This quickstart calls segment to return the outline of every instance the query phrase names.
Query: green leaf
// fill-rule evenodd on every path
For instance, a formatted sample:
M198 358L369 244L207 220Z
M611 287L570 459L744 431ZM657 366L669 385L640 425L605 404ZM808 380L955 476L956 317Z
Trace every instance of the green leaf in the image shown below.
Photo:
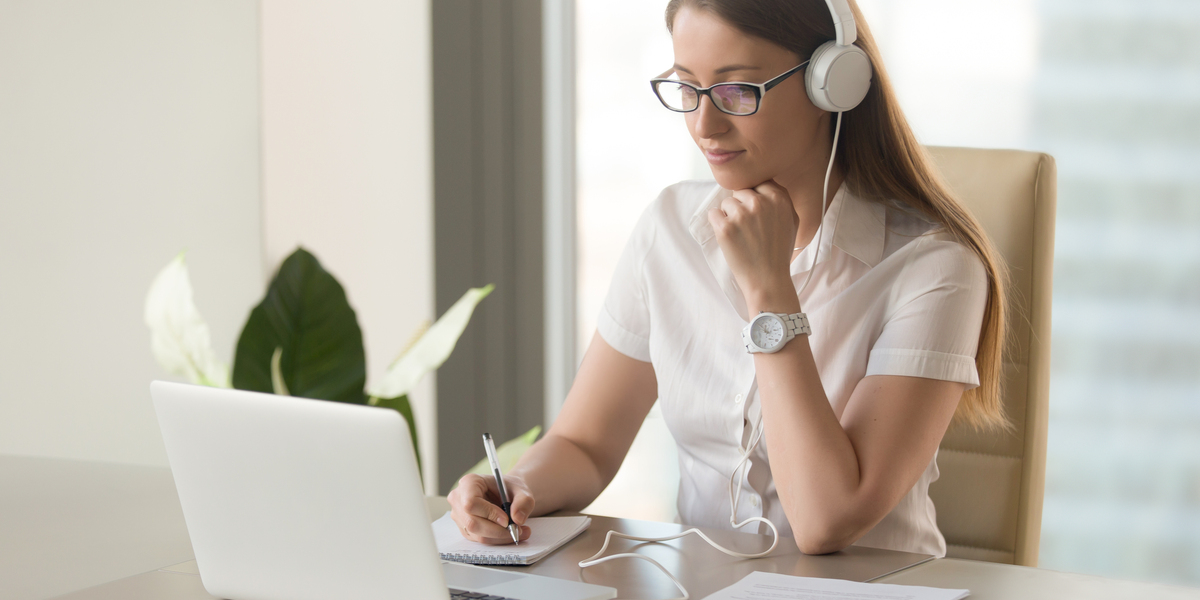
M194 304L192 287L185 260L185 253L181 252L156 276L148 291L144 308L144 321L151 333L151 349L156 360L163 369L172 374L186 376L191 383L215 387L229 387L229 368L218 359L212 347L209 328Z
M440 367L448 358L467 325L476 306L494 290L494 285L470 289L393 364L383 378L368 392L374 397L396 397L408 394L425 374Z
M507 473L513 469L521 457L536 441L542 430L541 426L536 426L527 432L501 445L497 450L497 458L503 473ZM491 470L486 457L462 475L473 474L491 476Z
M419 471L423 472L421 458L418 441L415 419L409 399L406 394L395 398L385 399L374 397L370 397L369 404L375 406L394 409L402 415L407 422L415 456L417 461Z
M334 277L323 268L314 256L301 247L283 262L268 288L265 298L251 313L238 341L233 373L234 388L271 393L275 391L271 365L276 348L282 348L278 369L283 389L298 397L364 404L367 399L363 392L366 376L365 358L361 330L343 289Z

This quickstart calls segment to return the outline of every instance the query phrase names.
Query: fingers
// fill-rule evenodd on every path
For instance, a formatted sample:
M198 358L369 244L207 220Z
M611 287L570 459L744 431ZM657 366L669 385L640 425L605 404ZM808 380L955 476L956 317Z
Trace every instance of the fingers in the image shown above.
M790 199L790 195L788 194L786 189L773 180L768 180L756 186L753 190L764 196L773 198L786 197Z
M452 508L451 517L464 537L473 541L493 545L512 544L513 540L507 528L509 521L502 508L494 502L497 498L493 480L475 475L467 475L460 480L459 485L447 496ZM532 496L519 478L512 478L511 485L506 477L506 485L515 488L509 491L516 498L510 509L514 514L513 520L519 525L524 522L532 512L535 503ZM528 539L531 532L528 527L522 525L520 539ZM517 514L523 515L519 520Z
M464 504L464 512L468 515L473 516L494 524L499 527L506 528L508 524L508 518L503 509L485 498L477 497L466 500Z
M736 227L742 223L750 223L763 211L763 200L756 192L749 190L737 190L731 196L722 200L719 205L709 210L708 216L710 223L718 234L722 234L730 226Z
M756 212L757 206L757 198L749 194L743 194L741 198L736 194L721 201L719 206L724 215L731 220L738 221L745 213L752 213Z
M789 210L791 219L793 223L793 227L798 227L800 219L798 214L787 190L782 186L773 180L769 180L758 185L754 189L765 201L773 204L786 205Z
M501 508L482 498L474 498L466 503L464 519L456 522L469 534L469 538L479 541L508 539L511 544L511 537L508 531L508 519L504 512Z
M772 180L769 180L756 186L752 189L740 190L733 193L742 203L753 210L761 210L765 211L776 210L795 210L788 190Z
M724 199L715 207L709 210L708 217L710 223L718 233L722 233L726 226L730 224L742 222L746 216L757 212L758 204L755 193L745 190L739 190L732 196Z
M708 211L707 215L709 222L713 227L716 232L720 233L722 230L727 219L727 217L723 211L718 207L714 207Z
M481 542L487 539L502 539L502 536L507 536L507 517L501 508L488 500L489 495L494 497L485 478L475 475L466 475L459 481L459 485L448 496L451 506L451 516L465 537L472 540Z
M511 515L514 522L520 525L524 524L533 512L536 503L532 495L522 485L512 491L514 498L510 508Z
M464 532L464 536L473 541L489 545L512 545L513 541L511 535L505 529L503 536L496 538L481 538L477 539L467 536ZM526 526L521 526L519 538L522 542L527 541L531 535L531 529Z
M720 204L721 211L728 217L736 220L739 216L771 212L781 210L794 210L790 196L786 189L772 181L768 181L752 189L735 190L730 197L723 200Z

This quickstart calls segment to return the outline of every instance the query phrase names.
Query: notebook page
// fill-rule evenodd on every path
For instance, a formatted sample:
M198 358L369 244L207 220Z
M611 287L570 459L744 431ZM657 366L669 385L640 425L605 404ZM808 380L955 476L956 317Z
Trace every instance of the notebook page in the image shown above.
M517 545L492 546L464 539L450 516L450 512L446 514L432 524L439 553L445 558L450 559L448 555L478 558L483 562L492 563L500 561L528 564L535 562L572 539L588 528L591 522L590 518L584 516L574 517L542 517L529 519L526 524L531 530L531 537Z

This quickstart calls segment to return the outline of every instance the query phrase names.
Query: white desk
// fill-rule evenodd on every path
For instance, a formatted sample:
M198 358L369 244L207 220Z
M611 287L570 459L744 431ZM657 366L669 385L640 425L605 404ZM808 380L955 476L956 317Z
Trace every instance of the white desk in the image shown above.
M48 598L192 559L193 554L169 469L0 455L0 598L7 600L27 600Z
M1027 567L957 559L938 559L879 579L875 582L948 588L970 589L972 600L1060 600L1069 599L1092 600L1200 600L1200 589L1178 587L1127 581Z
M0 598L7 600L40 600L62 596L62 600L212 600L200 583L169 469L17 457L0 455ZM1200 600L1200 590L1130 582L1039 569L942 558L881 578L880 582L970 589L974 600L1113 599ZM430 511L440 513L444 505L437 505Z

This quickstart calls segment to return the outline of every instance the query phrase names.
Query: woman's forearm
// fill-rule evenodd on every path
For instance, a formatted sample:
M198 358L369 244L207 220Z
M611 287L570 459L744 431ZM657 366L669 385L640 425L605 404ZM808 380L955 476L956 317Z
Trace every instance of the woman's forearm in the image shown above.
M807 553L828 553L852 544L884 518L919 479L936 452L964 390L966 384L917 377L873 376L860 380L837 415L826 396L807 336L800 336L775 354L755 354L755 361L767 443L778 493L800 548ZM779 286L783 290L772 297L758 297L747 303L752 310L791 313L801 310L791 286Z
M597 497L611 479L604 477L592 458L581 448L566 438L556 435L552 431L528 450L512 472L523 478L536 501L534 516L561 510L582 510Z
M807 337L800 337L776 354L756 357L765 433L772 464L793 465L797 468L773 468L772 473L779 495L798 541L807 540L808 546L801 549L815 553L835 550L850 544L867 531L878 520L865 511L865 493L858 455L849 437L839 422L821 386Z
M513 471L524 479L535 500L534 514L544 514L558 510L581 510L593 501L614 477L657 395L656 379L652 365L622 355L596 334L585 356L561 411L550 431L523 456Z
M848 545L875 523L874 515L864 514L864 494L859 459L854 446L833 410L823 388L807 336L799 336L775 354L754 354L766 440L773 465L792 465L796 468L773 468L772 473L780 498L798 541L808 545L806 551L828 551L836 545ZM752 315L762 311L785 313L801 312L800 304L789 284L784 293L758 298L751 302Z
M506 474L506 486L512 498L512 519L522 525L528 517L562 510L581 510L592 502L615 475L655 398L657 388L652 366L619 353L597 335L590 346L562 408L549 432L526 452L516 466ZM453 518L468 539L490 543L508 543L509 537L503 512L495 503L496 485L477 475L470 475L450 495Z

